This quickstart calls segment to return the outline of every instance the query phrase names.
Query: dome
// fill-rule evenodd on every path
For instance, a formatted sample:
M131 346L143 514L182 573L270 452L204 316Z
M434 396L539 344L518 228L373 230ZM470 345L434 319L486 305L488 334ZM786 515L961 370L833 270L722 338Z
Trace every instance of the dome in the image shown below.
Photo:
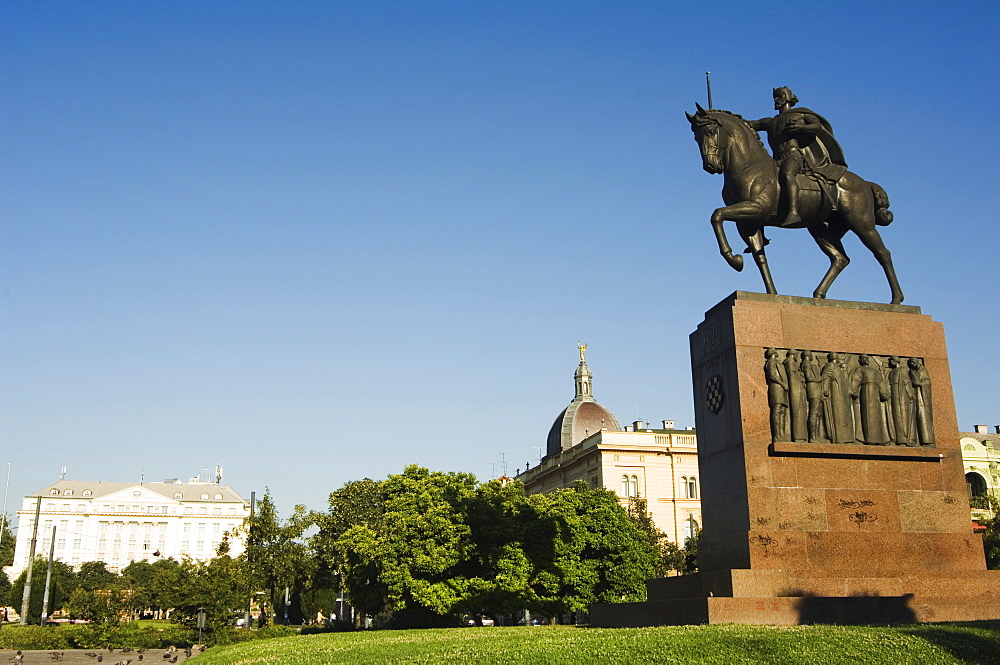
M582 441L589 436L602 430L621 431L621 427L614 415L594 399L591 393L592 374L584 358L585 345L580 347L580 362L574 374L574 380L576 387L576 394L572 402L559 414L548 433L546 449L546 456L554 455Z

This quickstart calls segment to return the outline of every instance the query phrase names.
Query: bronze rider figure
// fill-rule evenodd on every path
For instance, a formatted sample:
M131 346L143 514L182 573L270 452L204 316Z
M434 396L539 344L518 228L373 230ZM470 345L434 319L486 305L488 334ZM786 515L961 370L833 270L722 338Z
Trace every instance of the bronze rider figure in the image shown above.
M799 189L796 176L801 173L810 173L821 180L821 189L827 192L827 186L836 183L847 169L841 148L834 137L831 125L824 117L807 108L793 108L799 100L788 87L782 86L773 90L774 108L779 112L776 116L748 122L755 131L766 131L773 156L779 166L779 185L786 195L788 206L787 216L781 226L791 226L802 221L798 211Z

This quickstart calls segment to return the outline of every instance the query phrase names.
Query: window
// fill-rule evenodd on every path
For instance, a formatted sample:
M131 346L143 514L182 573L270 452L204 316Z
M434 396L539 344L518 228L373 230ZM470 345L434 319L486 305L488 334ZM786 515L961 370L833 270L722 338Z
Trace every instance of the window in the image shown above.
M202 493L199 497L203 500L205 500L209 499L209 494L207 493Z
M92 491L88 489L85 489L82 494L82 496L87 497L91 497L92 495Z
M636 475L622 475L621 480L620 495L623 497L639 497L638 484L638 479Z
M174 499L181 499L183 498L183 494L180 492L175 492L173 496Z
M72 489L65 489L63 493L64 496L73 496L73 492L74 493Z
M970 472L966 474L967 487L970 499L976 497L981 497L987 495L987 484L983 476L978 473Z
M219 500L223 499L223 495L221 493L217 493L215 494L214 495L214 499Z
M680 478L680 498L689 498L688 491L689 493L688 479L686 476Z
M688 481L688 498L698 498L697 481L695 477L691 477Z
M685 540L695 537L698 528L698 524L693 516L689 516L687 520L685 520L684 525L684 534Z
M54 488L50 489L50 495L59 495L59 491L57 488Z

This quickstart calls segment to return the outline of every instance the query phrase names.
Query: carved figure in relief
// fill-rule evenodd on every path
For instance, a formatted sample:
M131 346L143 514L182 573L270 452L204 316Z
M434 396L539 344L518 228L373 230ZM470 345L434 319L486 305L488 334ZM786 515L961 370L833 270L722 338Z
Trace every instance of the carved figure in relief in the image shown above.
M808 406L807 427L808 442L827 442L823 403L823 379L819 365L811 351L803 350L802 355L801 369L805 383L806 397Z
M889 389L881 372L871 365L871 359L865 354L859 354L858 359L859 366L852 372L851 395L858 400L860 438L864 443L872 445L884 445L890 442L883 403L889 399Z
M765 352L765 376L768 386L768 401L770 409L770 414L772 437L774 441L789 441L788 394L788 381L786 369L777 359L778 353L774 348L768 348Z
M888 363L890 369L888 373L888 381L890 393L890 421L891 437L897 445L916 446L917 442L915 434L915 422L916 414L913 385L910 379L909 371L901 362L897 356L889 356Z
M928 372L921 359L917 358L910 358L908 362L910 378L914 391L916 422L916 431L920 445L934 445L934 437L932 416L931 381Z
M808 405L806 391L805 379L798 353L794 350L788 350L784 362L784 367L788 382L789 414L791 441L796 442L806 442L808 438Z
M821 372L824 392L824 413L828 431L832 443L852 443L856 440L855 433L850 385L845 371L834 352L830 352L827 357L828 361L824 366Z

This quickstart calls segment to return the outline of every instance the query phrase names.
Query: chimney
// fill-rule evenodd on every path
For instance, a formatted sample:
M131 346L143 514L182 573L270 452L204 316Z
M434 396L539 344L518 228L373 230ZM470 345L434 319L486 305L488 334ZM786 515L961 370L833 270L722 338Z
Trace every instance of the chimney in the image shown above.
M974 429L975 433L980 434L987 434L988 432L988 426L984 425L974 425Z
M1000 425L996 425L994 426L995 430L995 434L996 433L1000 434Z
M632 426L634 431L640 431L640 430L645 428L645 424L644 421L640 420L635 420L637 421L634 421Z
M629 432L633 431L632 427L634 426L631 425L627 425L623 428L625 432Z
M662 421L663 425L663 429L667 430L674 429L675 422L672 420L664 420Z

